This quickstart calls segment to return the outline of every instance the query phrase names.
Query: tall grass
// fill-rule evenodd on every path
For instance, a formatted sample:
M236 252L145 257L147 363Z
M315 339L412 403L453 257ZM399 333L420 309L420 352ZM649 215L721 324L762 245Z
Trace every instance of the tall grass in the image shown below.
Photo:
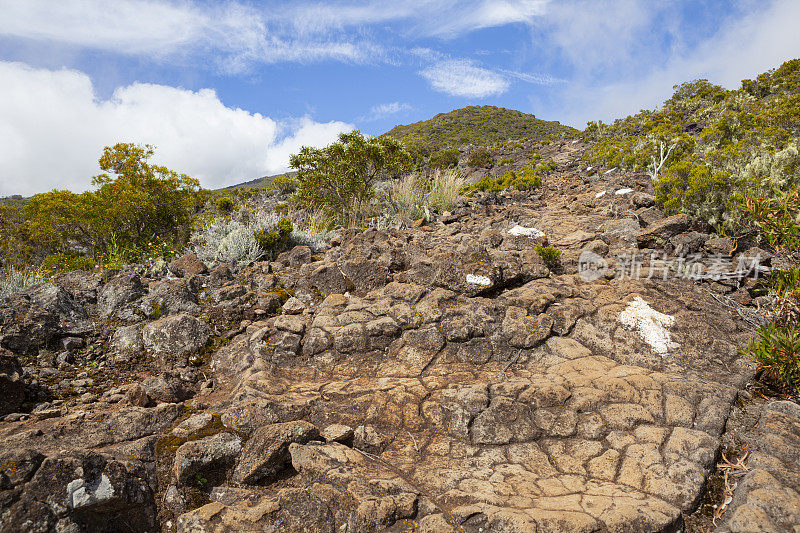
M449 169L444 171L437 170L428 179L414 174L407 176L395 184L390 193L390 205L394 210L394 214L399 223L422 218L428 218L434 208L440 211L447 211L452 209L458 200L460 191L464 188L465 181L456 169Z

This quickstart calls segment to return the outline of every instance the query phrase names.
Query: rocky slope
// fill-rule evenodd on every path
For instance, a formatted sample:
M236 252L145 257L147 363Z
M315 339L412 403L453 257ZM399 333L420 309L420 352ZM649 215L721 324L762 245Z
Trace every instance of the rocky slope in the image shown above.
M655 208L646 177L579 166L584 146L576 140L545 147L559 168L537 192L477 196L438 218L405 231L349 230L317 256L303 246L236 272L223 265L211 270L189 254L161 273L140 265L102 276L79 272L62 275L0 303L0 444L0 531L421 531L675 531L680 529L731 531L795 531L800 519L800 408L793 402L764 400L746 390L756 368L741 351L758 317L747 280L686 279L684 271L711 272L714 254L729 254L734 245ZM732 260L758 258L764 267L781 259L739 243ZM545 241L563 250L559 264L546 265L534 248ZM624 255L640 251L642 276ZM601 268L586 272L580 254ZM699 262L674 258L703 252Z

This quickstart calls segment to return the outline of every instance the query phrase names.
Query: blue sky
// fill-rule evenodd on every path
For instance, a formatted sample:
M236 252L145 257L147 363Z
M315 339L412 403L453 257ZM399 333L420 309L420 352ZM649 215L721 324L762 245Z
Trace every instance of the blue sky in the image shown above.
M608 120L656 106L672 93L672 85L702 76L729 87L800 54L800 3L796 0L502 0L371 2L352 0L315 1L67 0L0 0L0 195L37 193L54 188L87 190L103 146L123 141L156 144L156 161L199 178L205 187L219 187L286 170L289 155L305 144L322 146L353 126L371 135L466 105L498 105L582 128L588 120Z

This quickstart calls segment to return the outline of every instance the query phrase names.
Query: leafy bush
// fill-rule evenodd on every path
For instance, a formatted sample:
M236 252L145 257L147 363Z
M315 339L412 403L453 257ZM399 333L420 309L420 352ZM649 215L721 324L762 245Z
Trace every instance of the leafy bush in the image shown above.
M432 168L442 170L455 167L458 165L459 159L459 150L454 148L452 149L446 149L435 152L430 156L429 165Z
M32 241L44 250L67 253L77 251L83 254L99 257L108 252L113 244L128 260L137 260L143 256L157 243L178 246L185 242L196 211L202 203L203 194L197 181L161 166L150 165L146 162L154 154L153 147L121 143L111 147L106 147L100 161L100 168L117 176L113 178L107 174L96 176L92 182L100 189L79 194L66 191L54 191L34 196L24 209L28 232Z
M486 148L482 147L478 147L471 152L467 160L467 166L477 168L489 166L494 160L494 156L493 152Z
M232 199L228 196L223 196L216 201L216 206L219 212L224 215L228 215L233 212L235 208L235 204Z
M267 189L275 190L283 194L289 194L295 192L299 185L298 180L290 175L287 174L274 177Z
M796 391L800 390L800 330L791 326L778 326L771 324L759 330L756 337L750 341L747 351L759 364L763 376L777 384L788 387Z
M536 250L539 255L542 259L546 266L552 270L555 270L560 264L560 258L562 251L552 246L537 245Z
M288 215L289 211L289 205L285 202L280 202L275 205L274 210L276 214L280 216L284 216Z
M272 259L287 248L290 242L290 236L293 229L293 223L284 217L273 225L268 227L255 230L253 234L256 242L264 253Z
M499 164L501 166L505 166L513 164L513 159L509 158L505 158L501 160Z
M377 176L395 177L410 168L411 158L398 141L387 137L367 139L358 131L340 134L338 141L322 149L304 147L290 159L290 165L298 171L297 178L299 185L295 194L298 204L309 208L323 210L333 219L342 224L357 224L364 210L374 195L373 184Z
M541 156L535 155L528 164L517 171L508 171L499 176L485 176L479 182L461 191L466 195L471 196L480 191L497 193L507 189L514 189L522 191L526 191L541 186L543 177L553 171L556 167L555 163L549 160L539 163Z
M20 269L12 266L7 268L0 273L0 298L6 298L42 281L42 275L39 270L27 269Z

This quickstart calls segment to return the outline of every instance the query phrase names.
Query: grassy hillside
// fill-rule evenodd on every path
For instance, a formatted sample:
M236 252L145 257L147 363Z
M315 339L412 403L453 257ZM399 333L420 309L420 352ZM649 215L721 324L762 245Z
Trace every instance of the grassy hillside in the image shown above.
M538 119L533 115L494 106L470 106L445 113L441 113L428 120L395 127L383 135L392 137L404 143L409 150L421 157L427 157L439 150L458 147L465 144L486 145L524 138L532 140L548 140L566 134L576 134L577 130L554 121L546 121Z

